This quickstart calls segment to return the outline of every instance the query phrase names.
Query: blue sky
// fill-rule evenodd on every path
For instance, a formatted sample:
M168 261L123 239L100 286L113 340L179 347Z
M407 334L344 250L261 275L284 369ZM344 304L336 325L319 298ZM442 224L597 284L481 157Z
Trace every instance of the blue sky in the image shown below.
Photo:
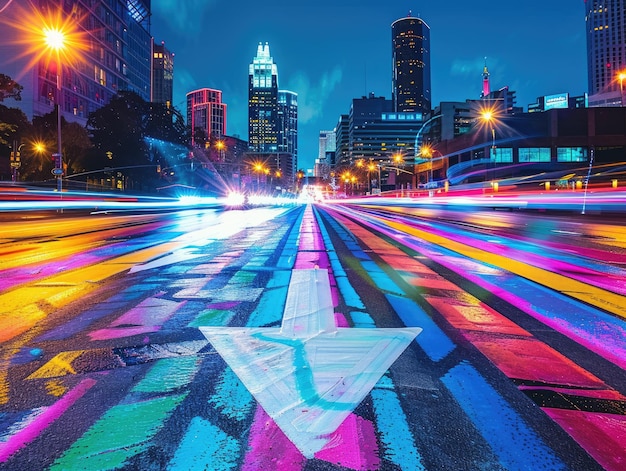
M185 94L192 90L205 87L220 89L228 109L227 133L247 140L247 94L248 66L255 54L259 42L268 42L279 73L279 87L297 92L299 100L299 168L311 168L318 152L318 131L335 128L340 114L349 112L351 100L372 92L377 96L391 97L391 23L409 13L422 18L431 27L431 69L433 106L442 101L462 101L480 96L485 56L490 72L492 89L508 86L517 93L517 104L525 108L539 96L565 92L575 95L587 93L586 44L583 0L527 0L523 2L504 2L500 0L449 0L445 2L382 0L251 1L245 0L159 0L152 2L152 33L157 43L163 42L175 55L174 105L186 114Z

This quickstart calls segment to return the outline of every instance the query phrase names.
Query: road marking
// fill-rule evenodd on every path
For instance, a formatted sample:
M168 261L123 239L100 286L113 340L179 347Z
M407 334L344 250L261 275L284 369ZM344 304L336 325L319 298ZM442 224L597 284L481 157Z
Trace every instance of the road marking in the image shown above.
M201 331L268 414L306 457L311 458L329 442L329 436L359 404L404 350L423 329L419 328L372 329L368 328L338 328L335 322L328 271L324 269L304 269L292 271L281 328L227 327L200 327Z

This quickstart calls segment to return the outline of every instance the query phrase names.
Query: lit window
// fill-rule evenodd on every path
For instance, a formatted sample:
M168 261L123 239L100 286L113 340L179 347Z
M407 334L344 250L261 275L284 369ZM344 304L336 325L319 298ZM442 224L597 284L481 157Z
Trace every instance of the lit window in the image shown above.
M519 148L518 152L519 158L519 163L530 162L551 162L551 157L550 148Z

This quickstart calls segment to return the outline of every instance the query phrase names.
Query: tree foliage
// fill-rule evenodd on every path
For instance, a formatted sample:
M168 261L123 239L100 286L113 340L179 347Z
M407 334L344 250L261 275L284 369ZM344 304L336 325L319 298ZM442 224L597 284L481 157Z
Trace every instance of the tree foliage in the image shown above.
M21 94L23 87L16 82L10 77L6 75L0 73L0 102L2 102L8 98L12 98L17 101L21 100Z
M154 151L148 142L148 138L169 142L180 145L187 145L188 135L181 112L164 104L146 102L134 92L120 92L108 104L90 115L87 126L94 148L90 158L90 164L102 165L103 160L107 167L121 168L125 176L129 176L133 179L135 187L145 189L146 183L157 176L156 169L158 164L166 164L166 162L157 162Z

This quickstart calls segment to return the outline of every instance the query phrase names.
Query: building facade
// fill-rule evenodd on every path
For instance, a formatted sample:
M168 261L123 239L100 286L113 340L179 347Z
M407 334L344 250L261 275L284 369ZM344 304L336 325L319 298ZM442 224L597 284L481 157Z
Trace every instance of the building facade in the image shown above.
M152 56L152 86L151 101L155 103L160 103L172 105L173 95L174 59L174 54L166 48L163 41L160 45L154 44Z
M222 91L207 88L197 90L187 93L187 124L191 127L192 133L192 146L197 147L211 147L215 141L222 139L226 132L227 105L222 102Z
M249 67L248 132L249 147L248 159L266 170L272 182L271 186L277 188L292 188L296 177L297 167L298 137L298 110L297 93L286 90L279 90L277 65L273 61L268 43L258 43L257 53Z
M584 2L585 8L587 44L588 89L590 106L623 106L626 66L626 0L587 0Z
M59 0L33 0L28 4L37 9L36 13L19 2L14 2L3 12L5 16L0 24L0 57L7 58L2 64L3 73L10 76L24 87L21 101L5 100L4 105L21 109L31 121L34 116L41 116L53 111L57 102L61 105L62 116L67 120L85 124L89 114L103 106L120 91L134 91L147 101L151 99L151 69L150 0L77 0L70 2ZM68 27L81 47L63 52L62 58L66 56L74 59L63 61L58 68L53 55L41 55L42 44L37 50L27 38L37 33L36 23L43 21L51 25L60 12L62 18L74 19L76 23L68 22ZM60 77L60 90L57 90L57 77Z
M269 44L258 44L257 53L249 67L249 88L248 109L249 127L248 125L249 152L264 154L277 153L279 143L278 70L270 54Z
M488 189L492 182L500 182L503 186L509 178L534 189L546 182L567 186L590 179L590 183L622 179L623 156L626 151L626 107L598 107L593 108L554 108L544 112L525 113L502 117L495 126L495 140L489 131L477 122L471 131L455 138L437 143L435 147L440 164L435 167L433 178L442 186L445 180L451 185L473 183L481 184ZM417 171L425 172L426 168Z
M430 59L430 28L422 19L414 17L410 13L407 17L399 19L392 23L392 91L393 111L400 112L418 112L426 114L431 111L431 82Z
M389 160L393 154L402 154L404 159L412 158L415 137L424 121L424 115L419 112L399 112L393 111L393 102L383 97L375 97L373 93L368 96L357 99L353 99L349 117L348 131L349 159L352 163L361 159L379 161Z
M279 122L278 126L279 136L277 169L278 169L286 181L293 181L296 174L298 162L298 96L296 92L285 90L279 90L278 95L278 114Z

